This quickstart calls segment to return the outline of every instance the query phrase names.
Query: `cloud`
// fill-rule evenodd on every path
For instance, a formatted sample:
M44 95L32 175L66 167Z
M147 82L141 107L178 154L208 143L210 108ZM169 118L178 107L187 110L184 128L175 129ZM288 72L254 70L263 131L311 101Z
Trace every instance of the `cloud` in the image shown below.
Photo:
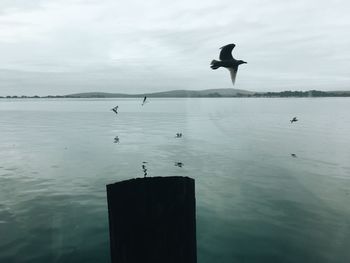
M213 71L209 69L209 61L218 57L219 47L233 41L237 45L233 53L236 58L245 60L249 63L241 67L238 72L236 88L255 90L280 90L291 89L306 90L312 88L327 90L338 89L348 89L350 82L348 75L350 53L348 49L350 38L347 32L350 24L346 10L350 5L346 0L330 2L316 0L285 2L273 0L223 1L163 1L159 0L143 1L130 0L126 2L108 0L100 1L91 0L21 1L1 1L0 6L0 93L13 94L64 94L85 91L128 92L158 91L176 88L183 89L232 88L227 70L223 69Z

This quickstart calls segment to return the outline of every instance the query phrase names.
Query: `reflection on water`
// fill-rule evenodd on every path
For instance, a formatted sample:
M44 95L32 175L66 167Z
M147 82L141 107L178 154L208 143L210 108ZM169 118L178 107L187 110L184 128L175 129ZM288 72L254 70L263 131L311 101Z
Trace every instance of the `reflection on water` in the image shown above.
M190 176L196 180L198 262L350 262L348 246L350 242L350 214L349 201L350 177L349 98L333 98L329 99L156 99L142 108L138 99L118 99L0 100L0 262L109 262L109 236L105 184L140 176L140 162L144 177L151 167L151 176ZM123 140L117 146L110 141L117 135ZM109 111L116 105L121 106L117 116ZM174 140L174 130L186 135ZM299 120L291 125L289 117L297 115ZM176 163L186 164L185 169L179 169Z

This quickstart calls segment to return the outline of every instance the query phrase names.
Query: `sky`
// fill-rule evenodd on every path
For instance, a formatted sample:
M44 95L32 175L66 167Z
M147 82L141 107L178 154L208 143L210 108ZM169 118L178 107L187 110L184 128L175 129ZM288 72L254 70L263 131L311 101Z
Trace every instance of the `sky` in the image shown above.
M200 0L126 0L0 0L0 95L62 95L83 92L139 93L164 91L178 89L196 90L224 88L232 88L256 91L309 90L350 90L350 0L296 0L292 1L272 0ZM249 62L240 66L234 87L231 82L229 71L223 68L214 71L209 67L212 59L218 59L220 47L235 42L234 58Z

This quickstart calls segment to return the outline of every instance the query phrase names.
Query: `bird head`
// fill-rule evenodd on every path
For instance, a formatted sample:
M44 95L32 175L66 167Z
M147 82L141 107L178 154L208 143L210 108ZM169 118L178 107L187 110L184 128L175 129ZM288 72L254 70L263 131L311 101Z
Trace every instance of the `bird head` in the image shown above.
M242 60L239 60L237 61L239 65L242 64L246 64L248 63Z
M233 49L235 46L235 44L231 43L233 44L229 44L221 47L220 49L222 49L226 47L229 47Z

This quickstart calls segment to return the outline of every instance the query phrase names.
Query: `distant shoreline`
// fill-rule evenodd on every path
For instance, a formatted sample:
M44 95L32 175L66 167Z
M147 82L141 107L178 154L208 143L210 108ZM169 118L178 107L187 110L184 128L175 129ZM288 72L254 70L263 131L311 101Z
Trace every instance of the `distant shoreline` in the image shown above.
M33 98L37 99L44 98L142 98L146 96L150 98L287 98L289 97L294 98L317 97L350 97L350 91L320 91L316 90L304 91L293 91L271 92L254 92L245 90L229 89L212 89L208 90L176 90L154 93L132 94L115 93L93 92L72 94L66 95L28 96L23 95L21 96L16 95L10 96L0 96L0 99L31 99Z

